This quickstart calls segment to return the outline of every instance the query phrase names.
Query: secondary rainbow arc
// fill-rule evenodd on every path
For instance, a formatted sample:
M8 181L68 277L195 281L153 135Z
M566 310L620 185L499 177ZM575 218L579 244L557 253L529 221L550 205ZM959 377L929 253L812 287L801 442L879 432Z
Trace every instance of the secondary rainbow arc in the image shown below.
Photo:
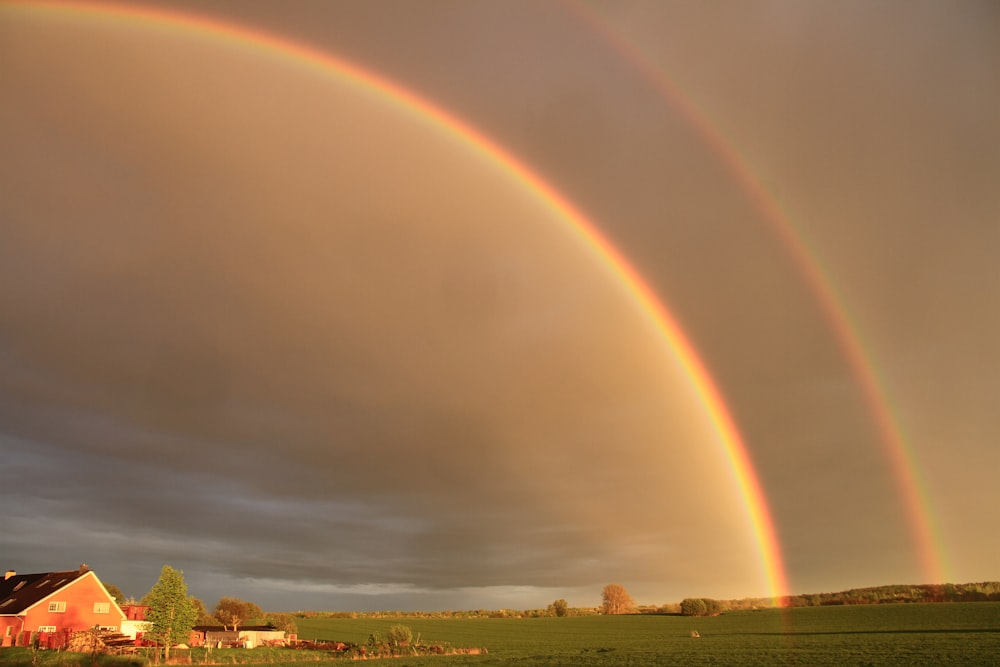
M915 454L908 444L902 428L890 409L886 391L877 376L872 356L867 352L858 325L853 322L845 299L838 293L830 272L781 206L777 197L771 194L755 174L748 161L711 121L667 74L610 26L579 5L573 5L574 12L594 31L609 43L644 77L696 132L717 157L789 253L820 307L860 388L871 417L884 445L885 454L901 495L911 535L916 546L922 570L931 583L942 583L948 580L947 556Z
M156 8L98 3L45 2L33 3L19 1L8 4L27 12L54 12L58 14L160 27L195 33L233 44L248 46L322 71L379 94L438 126L512 175L571 227L594 253L611 269L653 324L677 358L691 382L717 432L735 476L759 552L763 576L770 595L776 601L788 592L786 575L775 526L745 442L719 390L697 352L670 311L618 249L565 197L540 176L499 145L467 123L407 89L358 65L317 49L248 27L203 16Z

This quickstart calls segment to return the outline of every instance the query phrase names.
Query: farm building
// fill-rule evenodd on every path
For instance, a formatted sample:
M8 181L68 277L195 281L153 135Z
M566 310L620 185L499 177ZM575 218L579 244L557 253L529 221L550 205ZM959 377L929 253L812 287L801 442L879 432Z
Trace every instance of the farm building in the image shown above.
M121 634L126 636L134 640L142 638L144 632L148 631L149 621L145 620L150 607L143 605L130 604L121 606L121 608L125 616L120 629Z
M118 632L127 617L93 572L83 564L78 570L17 575L16 571L8 570L0 584L0 634L3 646L24 646L29 644L34 636L42 647L63 647L72 632L96 628Z
M191 630L190 646L233 647L253 648L259 646L286 642L285 632L269 626L247 626L239 627L238 630L230 631L218 626L197 626Z

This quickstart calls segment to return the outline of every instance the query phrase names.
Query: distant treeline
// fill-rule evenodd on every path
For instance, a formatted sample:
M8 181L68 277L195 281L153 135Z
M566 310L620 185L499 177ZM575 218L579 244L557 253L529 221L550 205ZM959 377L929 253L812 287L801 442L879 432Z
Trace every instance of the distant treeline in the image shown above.
M980 582L976 583L954 584L894 585L849 590L830 594L826 593L791 596L781 599L785 606L812 606L858 604L900 603L917 602L951 602L1000 601L1000 582Z
M901 603L1000 601L1000 581L960 584L892 585L847 590L833 593L817 593L782 597L779 601L781 606L788 607ZM299 611L293 615L300 618L534 618L556 615L551 604L547 609L451 610L430 612L408 611L338 612L332 611ZM678 614L696 616L715 615L729 611L763 609L775 606L772 598L746 598L734 600L718 600L707 598L689 598L677 603L638 606L639 614ZM567 608L566 616L587 616L601 614L600 607Z
M892 585L855 589L831 593L821 593L787 596L779 599L780 606L793 607L903 603L931 603L987 601L1000 601L1000 582L979 582L978 583L954 584ZM658 608L641 608L640 613L677 613L694 616L715 615L726 611L756 609L772 606L771 598L749 598L737 600L723 600L688 598L675 606L671 605Z
M302 618L376 618L383 619L406 618L426 618L430 619L451 618L477 618L488 619L511 618L534 618L552 616L557 616L556 612L551 607L546 609L530 609L524 610L502 609L451 610L435 611L379 611L357 612L317 611L303 611L295 612L295 616ZM567 608L565 615L570 616L583 616L596 615L600 614L600 608Z

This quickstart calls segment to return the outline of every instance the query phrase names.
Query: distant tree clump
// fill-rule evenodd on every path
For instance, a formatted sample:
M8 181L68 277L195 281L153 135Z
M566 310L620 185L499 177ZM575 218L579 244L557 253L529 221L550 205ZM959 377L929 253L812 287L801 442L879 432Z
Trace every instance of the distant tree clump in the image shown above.
M190 595L190 600L197 616L195 625L200 626L209 626L218 625L218 621L210 614L205 606L203 601L196 597Z
M687 598L681 601L680 606L681 614L685 616L705 616L707 613L707 608L703 599L697 598Z
M723 609L723 605L718 600L706 598L686 598L680 604L680 610L682 615L689 616L712 616L720 614Z
M165 660L169 660L170 649L173 645L187 641L197 618L197 613L187 593L187 588L182 572L164 564L159 580L144 598L145 603L150 607L147 616L149 627L145 634L146 639L150 639L163 646L163 655Z
M276 629L285 631L286 635L297 634L297 625L294 614L288 613L269 613L264 616L263 620L264 624L268 625Z
M568 602L564 599L556 599L549 607L549 612L558 617L565 617L568 612Z
M636 610L636 603L621 584L607 584L602 591L602 612L605 614L622 614L631 613Z
M223 597L217 602L214 612L214 617L227 629L238 630L238 627L252 620L260 619L263 615L261 608L256 604L233 597Z

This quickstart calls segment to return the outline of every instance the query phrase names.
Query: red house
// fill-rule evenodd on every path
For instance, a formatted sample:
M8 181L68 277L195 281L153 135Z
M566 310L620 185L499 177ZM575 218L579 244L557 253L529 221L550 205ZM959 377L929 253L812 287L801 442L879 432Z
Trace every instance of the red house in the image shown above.
M119 631L126 616L93 572L83 564L78 570L20 575L9 569L0 583L0 636L3 646L28 646L36 632L40 646L54 648L63 646L72 632L98 627L109 630Z

